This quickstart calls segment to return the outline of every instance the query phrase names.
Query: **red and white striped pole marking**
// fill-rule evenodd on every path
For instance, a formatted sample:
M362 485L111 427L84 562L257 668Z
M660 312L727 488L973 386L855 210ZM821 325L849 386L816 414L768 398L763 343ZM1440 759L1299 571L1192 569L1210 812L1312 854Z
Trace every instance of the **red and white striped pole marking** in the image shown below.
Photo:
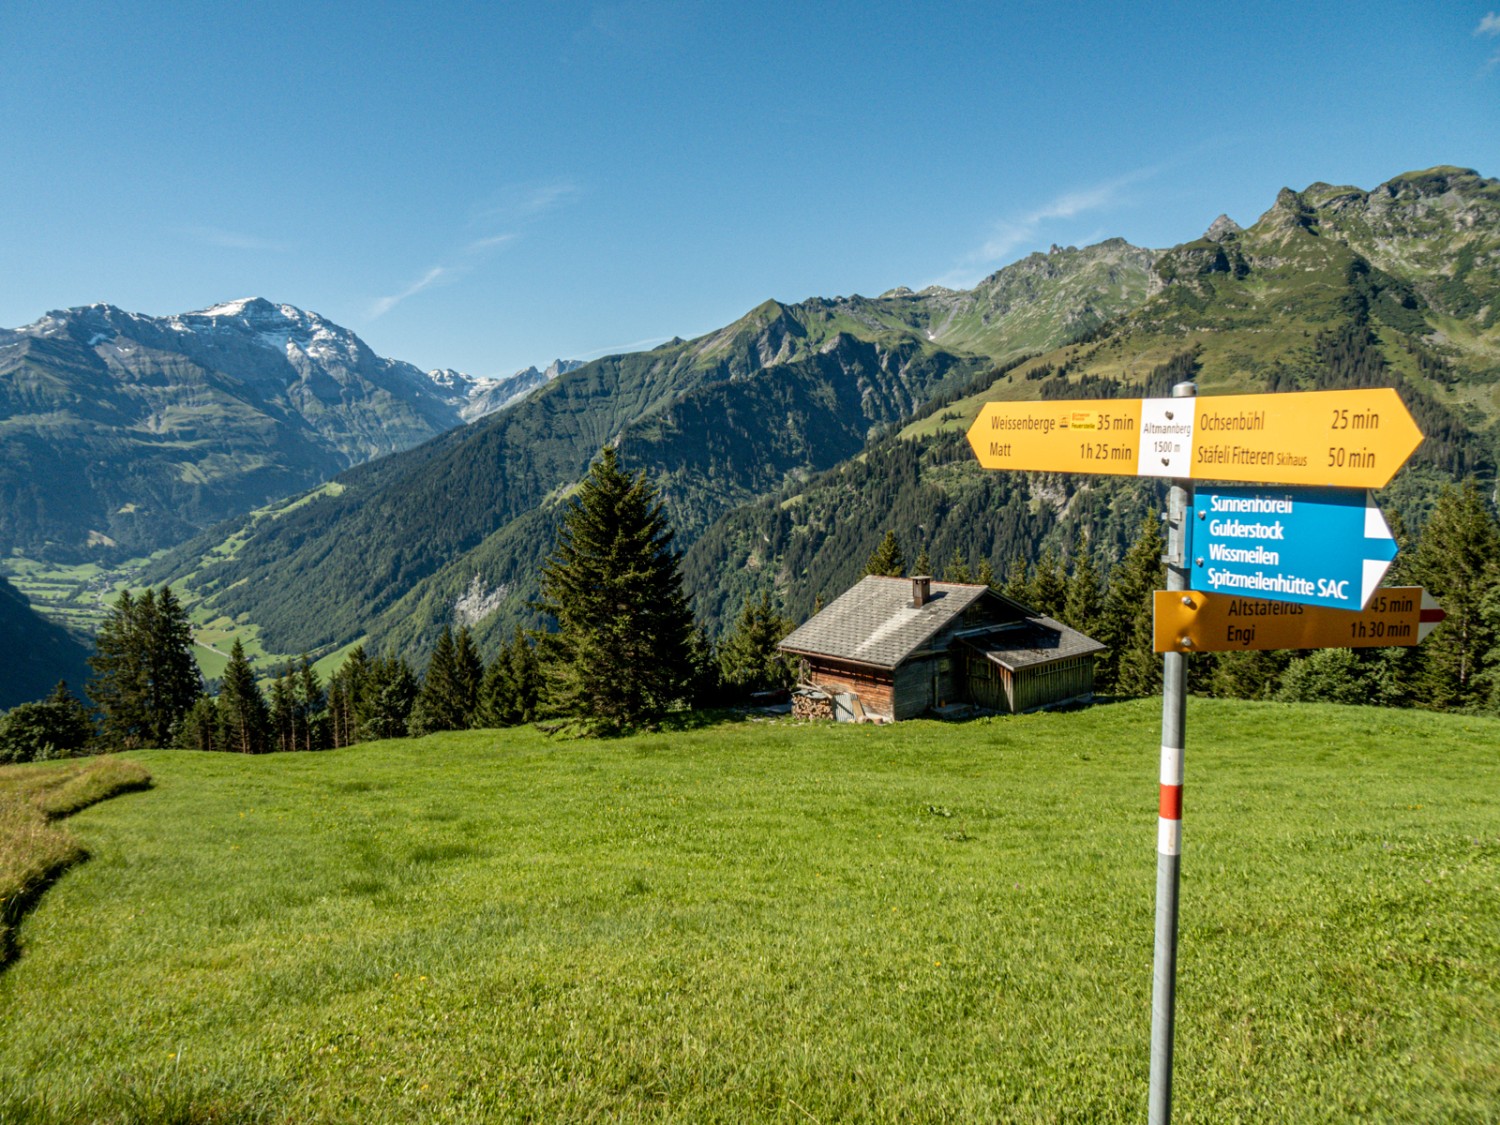
M1161 749L1161 771L1158 832L1158 854L1165 856L1180 856L1183 779L1182 767L1183 757L1182 748L1163 745Z
M1186 652L1165 652L1163 658L1163 708L1158 829L1156 911L1148 1117L1149 1125L1169 1125L1171 1113L1172 1062L1175 1018L1175 995L1186 691ZM1170 490L1168 513L1167 590L1183 591L1189 588L1187 525L1193 505L1191 480L1178 479ZM1190 397L1196 394L1196 385L1189 382L1173 386L1172 397Z

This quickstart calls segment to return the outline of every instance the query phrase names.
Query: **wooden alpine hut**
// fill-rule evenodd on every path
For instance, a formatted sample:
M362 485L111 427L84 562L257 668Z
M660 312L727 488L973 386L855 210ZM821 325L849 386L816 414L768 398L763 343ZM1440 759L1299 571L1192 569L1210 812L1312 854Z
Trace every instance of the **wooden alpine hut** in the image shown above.
M1105 647L1086 635L998 593L986 585L934 582L930 577L898 578L867 576L786 637L778 647L804 660L804 689L828 699L833 718L896 721L954 705L968 705L989 711L1016 713L1092 699L1095 654Z

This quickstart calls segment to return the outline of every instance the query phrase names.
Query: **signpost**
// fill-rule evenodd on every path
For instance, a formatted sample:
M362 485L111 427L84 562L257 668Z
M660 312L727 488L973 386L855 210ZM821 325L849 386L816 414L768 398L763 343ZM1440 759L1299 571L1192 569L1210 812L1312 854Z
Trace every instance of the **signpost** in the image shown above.
M993 469L1091 473L1184 479L1357 488L1383 488L1419 444L1423 436L1394 389L1383 388L1177 399L1170 398L986 403L967 435L981 466Z
M1196 398L1196 385L1182 382L1170 398L986 403L966 435L982 467L1001 470L1090 473L1169 478L1167 588L1154 594L1155 651L1163 653L1163 703L1148 1125L1170 1125L1187 659L1192 651L1417 644L1444 617L1443 612L1421 588L1377 589L1397 551L1388 526L1366 490L1386 485L1424 437L1394 389L1383 388ZM1215 488L1194 501L1194 480L1242 482L1261 488Z
M1380 589L1363 611L1352 611L1189 590L1154 592L1154 650L1161 653L1176 652L1413 646L1421 642L1447 615L1427 591L1419 587L1397 587Z
M1196 491L1190 553L1193 558L1191 587L1212 593L1227 593L1350 610L1363 608L1381 582L1398 550L1388 525L1369 493L1346 489L1272 489L1228 486Z

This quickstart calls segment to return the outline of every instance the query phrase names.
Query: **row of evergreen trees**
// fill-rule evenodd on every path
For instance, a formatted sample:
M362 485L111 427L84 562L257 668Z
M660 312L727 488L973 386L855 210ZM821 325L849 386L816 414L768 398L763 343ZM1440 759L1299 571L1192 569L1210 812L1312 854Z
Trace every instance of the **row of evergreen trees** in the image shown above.
M1189 662L1192 691L1229 698L1365 703L1450 710L1500 710L1500 524L1475 481L1443 489L1416 543L1394 519L1400 550L1385 585L1423 587L1436 597L1448 615L1443 625L1416 647L1199 654ZM1161 661L1152 648L1152 591L1163 587L1164 576L1160 560L1165 544L1158 519L1148 517L1121 561L1104 577L1086 540L1076 544L1066 560L1048 550L1038 561L1012 560L1003 582L997 583L987 560L972 572L963 553L951 556L940 575L944 581L990 583L1007 596L1094 637L1108 647L1096 659L1096 686L1103 694L1147 696L1160 690ZM907 573L905 558L895 533L890 531L870 559L866 573L899 575ZM934 573L924 547L910 570L915 574Z
M192 654L191 624L170 587L120 596L100 632L88 695L99 718L97 732L86 708L61 685L50 699L18 708L0 720L0 759L15 761L73 753L90 744L111 748L169 745L242 753L339 747L373 739L546 720L579 732L607 733L657 723L673 708L721 703L789 685L792 669L774 646L792 627L766 594L748 604L716 651L695 624L682 590L678 559L659 499L642 474L630 477L607 448L580 490L543 577L544 608L558 623L554 632L515 635L486 667L467 629L445 630L420 677L403 656L354 650L325 685L306 656L288 666L263 690L239 641L235 641L217 695L206 696ZM1244 698L1370 702L1441 709L1500 709L1500 525L1473 481L1443 490L1416 546L1397 528L1402 549L1388 584L1423 585L1442 602L1449 619L1420 648L1226 653L1190 661L1190 687L1202 693ZM1151 642L1151 593L1162 584L1160 523L1146 519L1121 561L1104 576L1086 540L1060 556L1013 560L998 590L1103 642L1095 677L1099 691L1127 697L1159 691L1160 663ZM867 574L933 573L924 547L909 569L897 535L890 531L868 561ZM943 564L943 580L997 584L991 565L956 552Z
M583 732L612 732L657 722L674 707L718 703L789 685L792 670L774 647L791 626L765 598L744 608L739 627L715 650L696 627L683 592L672 532L645 476L622 472L613 449L606 449L581 489L545 571L543 608L559 623L555 632L528 635L519 630L486 667L467 628L444 629L420 677L404 656L353 650L325 685L307 656L284 667L266 689L260 685L240 640L234 642L216 695L206 694L192 654L191 623L170 587L119 596L100 632L88 694L101 720L95 733L85 707L66 693L34 706L57 729L39 737L36 714L16 722L13 753L0 731L0 749L18 760L75 752L91 740L108 749L166 745L238 753L326 749L375 739L550 720Z

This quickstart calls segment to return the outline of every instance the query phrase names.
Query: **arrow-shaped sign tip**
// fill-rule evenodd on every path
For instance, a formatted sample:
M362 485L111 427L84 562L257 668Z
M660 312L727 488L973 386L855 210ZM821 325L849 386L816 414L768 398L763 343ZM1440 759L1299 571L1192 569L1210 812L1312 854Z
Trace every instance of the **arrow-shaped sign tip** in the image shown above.
M1418 640L1422 640L1446 618L1446 612L1432 595L1423 589L1421 599L1421 603L1418 626Z

